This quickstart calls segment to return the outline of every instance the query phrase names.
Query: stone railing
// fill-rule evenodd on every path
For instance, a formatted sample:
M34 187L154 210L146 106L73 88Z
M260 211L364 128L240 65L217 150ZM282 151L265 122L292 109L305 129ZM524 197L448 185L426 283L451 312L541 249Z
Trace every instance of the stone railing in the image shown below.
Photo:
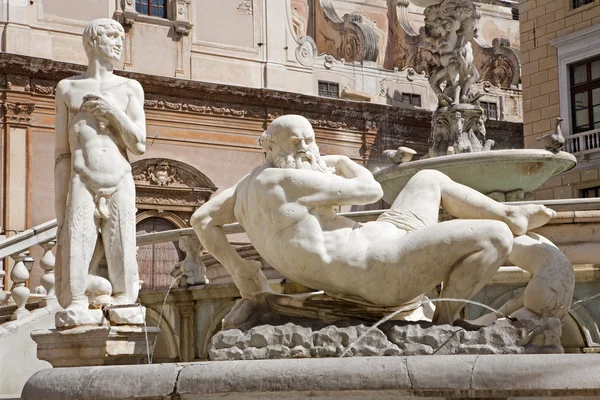
M0 280L0 305L5 304L10 300L16 305L16 309L10 316L10 320L17 320L29 314L26 305L30 299L31 291L27 285L32 267L35 261L30 255L29 249L34 246L40 245L44 251L39 263L44 272L40 280L45 293L40 305L44 306L51 302L56 300L54 289L55 283L54 272L55 260L51 249L55 246L56 230L56 220L53 220L19 233L0 242L0 259L10 257L14 262L10 275L10 279L13 283L9 293L5 292L3 285L3 279Z
M34 259L28 255L30 248L40 245L43 249L43 254L40 260L40 265L44 272L39 281L46 292L39 306L44 306L56 299L54 288L54 272L55 260L51 250L56 242L56 220L53 220L8 238L0 242L0 260L10 256L15 263L11 271L10 277L13 283L10 293L4 291L0 274L0 306L10 298L17 307L10 317L13 321L30 313L25 307L30 299L31 294L27 284ZM175 265L172 274L175 278L183 277L178 284L183 286L206 283L206 263L209 267L217 262L209 256L200 257L201 246L192 228L173 230L137 235L137 246L168 242L179 241L180 247L186 254L186 258ZM527 204L538 203L551 207L559 213L551 222L542 233L557 237L549 237L571 258L569 250L572 245L571 240L562 234L553 234L552 225L587 222L600 223L600 198L579 199L551 200L522 202ZM383 210L351 212L340 214L359 222L365 222L375 220ZM226 234L244 233L244 229L238 224L228 224L223 227ZM510 267L502 267L499 272L505 275L519 275L518 279L523 279L523 271ZM249 246L238 247L241 257L257 257L256 251ZM575 262L584 264L597 264L586 259ZM520 204L521 202L514 202L510 204Z
M600 129L593 130L571 135L565 137L565 151L577 155L581 154L581 155L598 152L600 151Z

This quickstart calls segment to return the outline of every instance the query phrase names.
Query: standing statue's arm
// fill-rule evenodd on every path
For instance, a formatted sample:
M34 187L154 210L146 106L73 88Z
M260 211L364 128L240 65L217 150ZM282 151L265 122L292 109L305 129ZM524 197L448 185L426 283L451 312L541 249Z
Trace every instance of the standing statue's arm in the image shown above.
M127 83L131 90L126 111L122 110L116 106L109 96L101 93L88 95L89 99L83 105L93 109L94 115L103 117L107 119L117 135L119 139L129 151L136 155L140 155L144 153L146 149L146 137L145 114L143 107L144 101L144 95L143 90L139 82L130 79Z
M234 211L236 191L236 185L222 192L214 197L197 210L193 215L190 222L202 244L227 270L239 290L242 297L251 299L260 292L270 291L266 278L260 269L261 263L257 261L243 259L229 243L222 228L224 224L236 222Z
M135 155L140 155L144 153L146 149L146 132L145 113L143 108L144 102L144 94L141 86L138 81L130 80L128 83L132 90L127 108L127 112L125 113L119 109L116 110L114 121L116 128L127 148Z
M55 164L54 169L55 191L55 211L57 220L58 228L57 234L59 234L65 216L71 171L71 152L70 148L68 127L69 113L68 108L65 102L65 84L59 83L56 90L55 111Z

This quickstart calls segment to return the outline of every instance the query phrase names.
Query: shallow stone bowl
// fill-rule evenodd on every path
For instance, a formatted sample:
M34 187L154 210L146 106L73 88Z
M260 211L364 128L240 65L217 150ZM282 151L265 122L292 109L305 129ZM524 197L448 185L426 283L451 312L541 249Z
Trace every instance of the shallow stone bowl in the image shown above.
M458 154L413 161L403 164L393 165L374 173L374 177L382 186L384 193L384 201L391 204L413 175L421 170L428 169L439 170L455 181L461 183L485 194L496 191L507 193L518 189L528 193L540 187L550 178L572 168L576 165L576 159L572 154L564 152L553 153L549 151L537 149L514 149L512 150L496 150L484 152Z

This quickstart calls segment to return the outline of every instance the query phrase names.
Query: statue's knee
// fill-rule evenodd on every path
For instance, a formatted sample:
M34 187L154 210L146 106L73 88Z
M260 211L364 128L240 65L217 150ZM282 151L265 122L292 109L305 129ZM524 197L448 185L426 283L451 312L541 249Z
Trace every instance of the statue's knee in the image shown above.
M414 178L424 182L433 183L437 183L445 181L449 179L446 175L441 172L434 170L425 169L417 172L414 176Z
M498 252L499 256L503 258L508 256L511 253L514 241L514 237L511 231L508 226L504 223L499 221L490 221L489 220L490 224L486 231L490 245Z

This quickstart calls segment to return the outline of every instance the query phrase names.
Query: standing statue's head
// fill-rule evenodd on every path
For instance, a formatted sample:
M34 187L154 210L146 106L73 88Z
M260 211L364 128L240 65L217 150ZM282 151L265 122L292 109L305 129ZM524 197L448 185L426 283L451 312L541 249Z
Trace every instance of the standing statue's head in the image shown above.
M297 115L285 115L275 119L261 137L261 144L262 148L265 153L267 162L278 168L285 168L308 169L323 172L330 172L320 157L319 149L315 142L315 135L312 127L309 121L304 117Z
M116 62L120 59L124 40L124 30L121 24L112 19L104 18L91 21L84 30L82 39L86 54L89 60L96 58L112 62Z

